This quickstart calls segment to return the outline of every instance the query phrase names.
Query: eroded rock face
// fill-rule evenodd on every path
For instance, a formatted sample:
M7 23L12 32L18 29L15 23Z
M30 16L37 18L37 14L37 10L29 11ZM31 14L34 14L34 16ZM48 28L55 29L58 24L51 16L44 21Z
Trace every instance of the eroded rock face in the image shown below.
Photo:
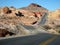
M43 16L41 12L33 12L35 15L35 17L41 18Z
M38 20L38 18L32 17L31 17L21 17L21 22L26 25L34 25L32 24Z
M9 10L16 11L16 8L12 6L8 8L11 9Z
M13 7L8 8L8 7L5 7L2 9L4 14L5 13L4 15L6 14L7 17L19 17L19 19L23 23L27 25L32 25L32 24L35 24L37 22L37 20L39 20L42 17L42 12L41 11L36 11L37 10L43 9L44 10L44 8L36 4L33 3L30 5L30 7L26 7L27 8L27 10L26 9L17 9ZM8 12L11 10L11 13ZM32 4L33 7L31 7ZM30 8L32 8L31 10ZM30 11L33 10L33 11ZM36 7L34 8L34 7ZM35 10L35 9L37 9ZM41 8L40 7L41 7ZM29 9L28 8L29 8ZM30 10L29 9L30 9Z
M32 3L28 6L31 7L42 7L40 5L33 3Z
M30 4L30 5L26 7L20 8L21 9L27 10L33 12L42 12L40 13L46 12L47 14L48 10L47 9L37 4L34 3Z
M47 19L45 25L47 25L49 27L47 27L47 31L50 33L59 34L60 32L57 30L60 30L60 9L58 9L54 11L50 11L48 14ZM51 29L48 29L49 28ZM45 27L46 27L46 26L45 26Z
M11 10L7 7L3 7L2 10L3 13L6 14L11 13Z
M60 25L60 9L57 10L49 12L48 19L47 20L47 24L53 27L57 25Z
M26 10L22 9L18 10L25 16L32 16L32 18L35 14L33 12Z
M42 13L41 12L32 12L28 10L24 10L24 9L19 9L19 11L24 16L20 17L22 19L20 20L23 23L27 25L29 24L29 25L35 24L35 21L37 23L38 20L41 19L42 16ZM17 15L17 16L19 16ZM17 13L18 14L18 13Z

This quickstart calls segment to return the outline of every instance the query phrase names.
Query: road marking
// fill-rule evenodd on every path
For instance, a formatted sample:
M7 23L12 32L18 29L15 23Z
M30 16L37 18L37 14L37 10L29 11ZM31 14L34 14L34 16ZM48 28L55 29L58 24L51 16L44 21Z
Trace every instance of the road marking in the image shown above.
M46 45L53 41L53 40L57 38L57 36L53 36L55 37L50 38L47 40L39 44L40 45Z

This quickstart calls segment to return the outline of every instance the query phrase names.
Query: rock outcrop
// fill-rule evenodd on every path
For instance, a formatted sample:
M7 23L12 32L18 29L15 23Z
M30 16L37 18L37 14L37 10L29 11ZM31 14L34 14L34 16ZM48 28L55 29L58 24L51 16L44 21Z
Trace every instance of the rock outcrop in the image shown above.
M3 7L2 10L3 13L6 14L11 13L11 10L7 7Z
M40 5L33 3L32 3L27 7L42 7Z
M54 25L60 25L60 9L57 9L57 10L49 12L48 19L47 19L49 24Z
M47 9L37 4L33 3L29 5L29 6L21 8L20 9L28 10L32 12L43 12L41 13L46 12L47 14L48 10Z
M47 30L50 31L51 34L52 32L58 34L60 32L56 30L59 30L60 29L60 26L59 25L60 25L60 9L58 9L54 11L51 11L48 13L48 16L47 16L47 21L46 21L45 25L49 26L47 28L49 28L50 27L50 29ZM57 27L58 26L58 27ZM58 27L59 27L59 28ZM52 29L52 30L51 30ZM54 31L54 32L53 31Z
M30 25L38 20L41 19L42 16L43 16L44 11L45 13L48 13L48 10L37 4L33 3L26 7L22 7L22 8L18 9L25 17L24 17L25 18L29 17L30 19L27 20L26 18L27 22L26 22L22 19L23 22ZM31 21L27 21L31 19L34 19L35 21L33 21L31 20ZM28 24L27 22L29 22ZM31 23L30 23L31 22Z
M57 29L55 29L57 25L57 26L60 25L60 9L57 10L55 11L48 12L48 10L45 8L37 4L34 4L34 3L30 4L29 6L17 9L15 7L3 7L3 8L0 8L0 37L4 37L8 35L8 36L12 36L12 35L28 35L28 34L35 34L35 33L39 33L40 32L40 25L38 26L37 24L40 23L38 21L40 21L42 19L42 17L44 17L44 14L43 13L46 13L47 14L48 13L48 15L44 26L45 26L45 28L42 26L45 29L45 28L49 28L46 31L50 33L53 33L53 32L59 34L58 32L54 31L57 30ZM28 29L28 27L32 27L32 29L31 29L30 28ZM49 25L46 27L45 25ZM27 28L25 28L25 25ZM59 31L59 28L58 28L58 31ZM48 27L48 26L50 26ZM33 30L33 29L35 29ZM44 21L43 21L44 22ZM38 22L38 23L37 22ZM36 24L36 25L35 25ZM36 25L37 25L37 26ZM34 26L34 27L33 26ZM52 29L52 30L51 29ZM45 30L44 31L45 31ZM51 30L51 31L50 30ZM49 32L50 31L50 32Z

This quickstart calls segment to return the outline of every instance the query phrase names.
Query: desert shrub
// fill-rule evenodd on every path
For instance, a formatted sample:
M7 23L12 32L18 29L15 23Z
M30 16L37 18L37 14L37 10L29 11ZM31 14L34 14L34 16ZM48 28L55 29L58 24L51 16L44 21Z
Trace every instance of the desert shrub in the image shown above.
M60 25L56 25L55 28L60 28Z
M48 29L46 30L51 29L51 27L47 25L44 25L43 28Z
M59 34L60 32L60 25L56 25L55 28L55 29Z
M56 29L55 28L56 32L60 33L60 29Z

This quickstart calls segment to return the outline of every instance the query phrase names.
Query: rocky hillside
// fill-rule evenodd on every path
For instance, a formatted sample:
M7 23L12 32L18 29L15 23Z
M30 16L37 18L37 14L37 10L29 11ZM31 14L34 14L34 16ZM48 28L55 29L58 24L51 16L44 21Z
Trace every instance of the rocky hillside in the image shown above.
M47 12L49 11L45 8L37 4L33 3L32 2L29 6L21 8L20 9L28 10L34 12Z
M47 18L47 20L44 27L47 29L48 29L49 32L52 33L50 32L58 34L59 32L60 34L60 9L58 9L54 11L49 11Z
M43 7L33 3L28 6L28 7L17 9L16 8L12 6L13 7L1 7L0 10L0 37L3 37L15 35L15 36L18 35L25 35L34 34L40 32L40 28L38 31L38 28L31 25L35 25L38 21L39 20L40 20L43 15L42 11L43 12L47 13L48 10L44 8ZM42 32L46 32L44 31L42 30ZM30 28L31 27L33 28Z
M18 35L16 36L20 35L18 36L23 35L27 35L34 34L42 32L46 33L50 32L49 33L55 32L53 33L60 34L58 33L60 29L59 30L60 26L59 28L60 24L60 12L59 14L60 10L60 9L59 9L55 11L51 11L51 12L45 8L37 4L32 3L32 4L29 5L29 6L17 9L14 7L13 6L9 7L1 7L0 10L0 37L14 36ZM42 19L44 23L44 19L43 17L47 15L43 15L45 14L43 13L48 14L47 17L47 19L45 21L46 21L42 27L40 24L40 23ZM58 30L57 31L57 29L58 29Z
M32 17L32 21L34 16L35 18L34 17L35 21L35 22L40 19L41 19L44 14L44 13L48 13L48 10L45 8L37 4L33 3L32 3L26 7L19 8L18 10L24 14L25 16ZM26 20L28 25L29 24L31 23L29 22L33 22L29 20L29 21ZM25 23L26 22L24 22L25 18L24 20L21 20Z

